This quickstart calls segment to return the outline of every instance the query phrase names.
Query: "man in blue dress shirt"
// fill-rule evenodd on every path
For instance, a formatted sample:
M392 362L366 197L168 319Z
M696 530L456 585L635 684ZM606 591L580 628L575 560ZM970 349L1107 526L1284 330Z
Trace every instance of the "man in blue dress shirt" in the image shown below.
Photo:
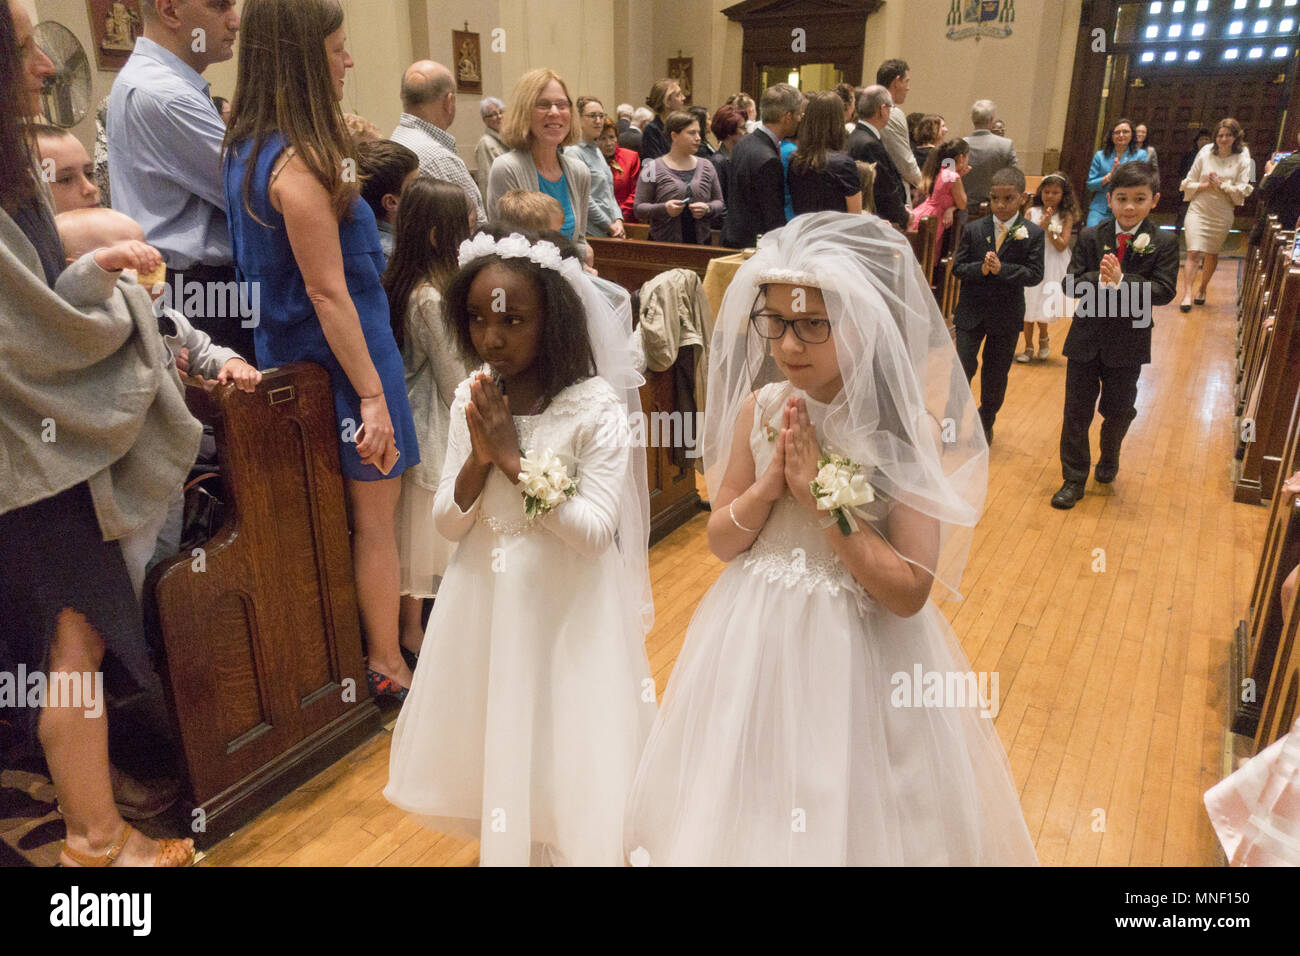
M257 318L246 306L256 298L236 292L234 262L229 236L221 171L221 148L226 129L202 74L212 64L232 58L240 20L233 0L142 0L143 36L137 38L132 55L114 81L108 104L107 135L113 206L141 224L148 242L163 252L172 289L172 305L221 346L233 348L250 361L254 360L253 331Z

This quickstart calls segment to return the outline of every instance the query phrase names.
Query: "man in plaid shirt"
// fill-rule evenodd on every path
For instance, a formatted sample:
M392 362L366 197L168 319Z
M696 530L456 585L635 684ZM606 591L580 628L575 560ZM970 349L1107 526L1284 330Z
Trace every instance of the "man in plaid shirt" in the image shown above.
M421 172L433 178L459 186L465 193L476 216L477 225L485 225L487 220L480 193L464 162L456 152L456 141L447 131L454 120L456 112L456 82L449 68L425 59L411 65L404 75L401 86L401 97L404 111L390 139L411 149L419 158Z

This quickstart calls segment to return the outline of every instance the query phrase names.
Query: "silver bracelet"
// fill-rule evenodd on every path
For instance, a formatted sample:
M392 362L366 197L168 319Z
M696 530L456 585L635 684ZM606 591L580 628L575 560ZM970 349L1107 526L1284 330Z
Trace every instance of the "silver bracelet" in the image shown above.
M734 513L734 498L728 508L729 514L736 527L744 532L751 534L758 534L762 530L749 529L740 524Z

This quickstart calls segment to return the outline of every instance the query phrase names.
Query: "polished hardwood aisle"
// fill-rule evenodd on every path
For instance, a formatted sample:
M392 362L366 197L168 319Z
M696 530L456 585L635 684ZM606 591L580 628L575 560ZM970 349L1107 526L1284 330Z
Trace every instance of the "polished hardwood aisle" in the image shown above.
M1219 853L1200 797L1221 776L1228 702L1227 663L1231 629L1244 612L1265 529L1266 510L1233 503L1230 486L1233 334L1232 301L1237 261L1224 260L1211 288L1211 304L1183 317L1175 305L1156 310L1153 361L1142 373L1138 418L1126 438L1119 477L1110 490L1090 482L1085 499L1070 512L1054 511L1047 502L1061 481L1057 455L1065 364L1059 353L1067 326L1054 325L1050 360L1014 366L991 457L988 500L964 578L964 602L940 602L977 671L998 672L1002 705L995 724L1007 750L1029 828L1042 863L1052 865L1214 865ZM477 862L477 844L426 831L383 799L390 735L384 732L210 851L208 865L465 865ZM708 551L702 514L655 547L650 556L658 619L646 645L659 693L663 692L695 605L724 567Z

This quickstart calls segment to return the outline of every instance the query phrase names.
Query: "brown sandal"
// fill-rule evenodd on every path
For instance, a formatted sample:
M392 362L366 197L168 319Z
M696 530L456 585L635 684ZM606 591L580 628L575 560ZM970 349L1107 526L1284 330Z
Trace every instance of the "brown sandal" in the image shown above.
M90 868L99 868L112 866L120 855L134 829L129 823L124 823L122 833L103 855L95 856L72 849L65 840L61 845L61 853L80 866ZM162 839L157 841L159 845L158 852L153 864L156 867L187 867L193 864L195 853L192 843L187 839Z

